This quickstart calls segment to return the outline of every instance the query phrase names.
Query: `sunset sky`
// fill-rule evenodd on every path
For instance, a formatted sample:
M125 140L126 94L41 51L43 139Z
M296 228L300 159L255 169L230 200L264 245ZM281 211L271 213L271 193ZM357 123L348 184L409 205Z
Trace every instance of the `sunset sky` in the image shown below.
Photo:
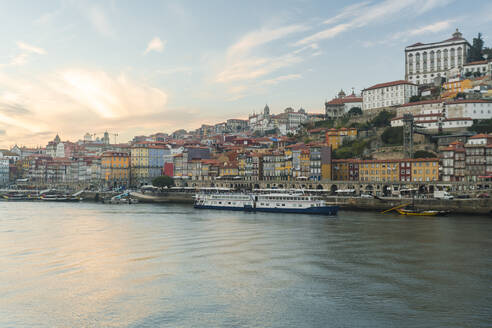
M342 88L347 92L353 87L357 91L376 83L404 78L404 47L415 42L434 42L449 38L457 26L470 43L478 32L483 32L486 46L492 46L492 1L417 0L355 1L93 1L5 1L0 1L0 17L2 29L0 36L0 148L16 145L44 145L58 133L63 140L77 141L87 132L101 134L106 131L119 134L118 141L125 142L137 135L174 131L179 128L194 129L204 123L214 124L229 118L247 118L248 114L261 110L267 102L274 114L287 107L304 108L309 112L323 112L323 101L331 98Z

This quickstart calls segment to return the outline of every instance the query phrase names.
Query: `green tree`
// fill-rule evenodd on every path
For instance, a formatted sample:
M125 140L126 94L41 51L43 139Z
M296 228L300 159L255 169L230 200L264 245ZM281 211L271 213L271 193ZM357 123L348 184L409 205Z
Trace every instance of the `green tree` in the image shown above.
M415 152L413 157L416 158L435 158L436 156L437 155L432 152L431 152L423 150L419 150Z
M174 186L174 182L173 178L165 175L159 177L157 177L152 180L152 184L153 186L162 188L165 187L170 187Z
M387 127L384 131L381 136L381 140L386 144L391 145L401 145L403 142L403 127Z
M492 59L492 48L485 47L482 51L482 56L487 55L488 60L489 59Z
M409 102L417 102L421 100L421 97L417 95L414 95L410 97Z
M377 116L373 119L370 122L371 125L375 127L385 127L390 125L390 120L396 115L393 113L389 112L385 110L379 112Z
M491 133L492 131L492 119L488 119L486 120L475 120L473 125L467 129L469 130L470 131L471 131L479 133Z
M484 42L482 38L482 34L478 32L478 36L475 38L473 38L473 42L472 46L469 51L468 56L468 62L478 61L483 60L482 54Z
M348 111L348 115L351 116L359 116L363 114L361 108L359 107L353 107Z

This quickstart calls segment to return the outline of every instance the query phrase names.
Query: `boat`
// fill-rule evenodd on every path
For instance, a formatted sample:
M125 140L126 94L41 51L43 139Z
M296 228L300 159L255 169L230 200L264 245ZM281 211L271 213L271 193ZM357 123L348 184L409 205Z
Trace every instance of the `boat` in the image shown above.
M271 193L267 194L255 193L197 193L195 197L194 207L198 209L205 209L228 210L254 212L292 213L307 214L313 214L336 215L340 206L327 204L324 200L319 197L297 193Z
M395 209L398 213L402 215L413 216L442 216L446 215L450 213L450 211L427 210L420 210L413 207L408 207L410 208L397 208Z
M40 200L44 201L59 202L78 202L82 200L82 198L74 196L68 195L62 195L53 194L49 195L42 195L40 196Z
M11 201L22 201L29 200L33 200L35 199L29 196L31 195L27 195L23 193L8 193L1 196L6 200Z

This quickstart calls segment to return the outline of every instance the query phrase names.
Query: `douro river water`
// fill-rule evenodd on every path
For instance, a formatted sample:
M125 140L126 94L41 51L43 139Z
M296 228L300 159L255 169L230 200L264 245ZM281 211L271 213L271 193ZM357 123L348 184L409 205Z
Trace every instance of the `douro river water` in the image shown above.
M407 218L392 214L340 211L337 217L196 210L188 205L108 205L85 203L0 202L0 327L490 327L492 323L492 219L488 217Z

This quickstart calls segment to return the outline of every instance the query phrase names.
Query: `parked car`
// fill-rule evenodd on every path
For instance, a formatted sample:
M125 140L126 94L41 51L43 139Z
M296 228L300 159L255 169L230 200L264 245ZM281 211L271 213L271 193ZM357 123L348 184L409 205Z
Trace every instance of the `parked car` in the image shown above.
M467 194L463 194L461 195L457 195L456 198L461 199L467 199L471 198L471 196Z

